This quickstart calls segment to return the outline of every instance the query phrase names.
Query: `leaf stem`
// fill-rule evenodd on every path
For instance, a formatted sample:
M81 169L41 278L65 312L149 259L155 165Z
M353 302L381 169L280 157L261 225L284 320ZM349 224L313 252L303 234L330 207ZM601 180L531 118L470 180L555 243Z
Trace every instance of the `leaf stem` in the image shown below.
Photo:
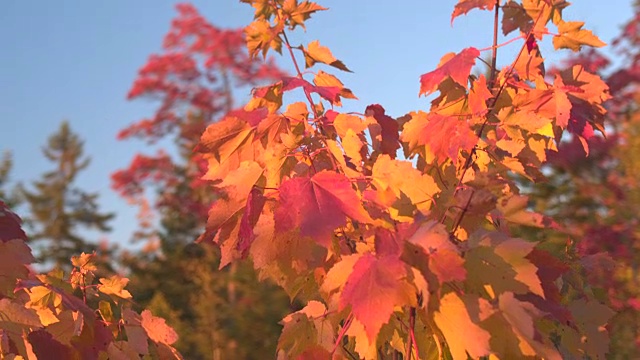
M337 338L332 351L331 350L331 354L334 354L338 346L342 340L350 326L354 318L353 313L350 313L345 320L344 325L340 331Z
M486 115L485 119L481 126L476 133L476 138L481 139L485 128L488 124L491 113L495 111L495 106L500 96L506 87L508 78L512 75L516 64L526 48L526 40L522 45L515 59L511 64L509 69L505 75L505 80L495 94L489 107L489 111ZM475 146L469 153L464 164L462 173L454 191L454 197L461 188L462 182L465 177L466 173L473 163L473 157L475 154L477 149ZM536 19L531 29L524 38L527 39L533 34L533 31L542 17L543 11L540 11L540 13ZM444 223L444 215L440 222ZM545 2L544 6L548 6ZM463 219L459 219L460 222ZM494 20L494 25L496 24Z

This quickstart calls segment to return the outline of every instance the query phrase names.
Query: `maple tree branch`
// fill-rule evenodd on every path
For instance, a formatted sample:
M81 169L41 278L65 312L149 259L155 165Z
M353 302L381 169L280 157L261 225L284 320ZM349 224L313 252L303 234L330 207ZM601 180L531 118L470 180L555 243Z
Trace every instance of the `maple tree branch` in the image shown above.
M489 121L490 116L495 110L495 106L500 96L506 87L507 83L513 72L518 61L524 52L527 46L526 40L522 45L515 59L511 64L505 76L505 80L495 94L491 102L491 105L487 108L491 109L487 113L484 121L476 134L477 139L481 139L485 128ZM455 190L454 191L454 197L460 189L466 173L473 163L473 156L475 155L477 148L477 144L469 153L465 161L462 172ZM527 34L528 35L522 37L527 39L532 35L543 12L542 10L534 22L534 24ZM441 220L442 224L444 222L445 216ZM549 6L546 4L542 6Z
M316 111L316 107L311 95L308 90L303 88L303 91L313 113L314 121L316 127L320 132L319 136L325 145L325 147L328 147L326 141L326 135L323 128L318 122L318 115ZM304 80L303 75L297 62L293 49L291 45L284 29L281 32L285 41L285 44L288 50L293 63L297 73L297 77L302 80ZM329 159L331 163L334 170L339 171L335 160L333 154L329 153Z
M469 208L472 199L475 193L476 192L472 190L472 191L461 213L453 227L450 233L453 234L457 229L462 221L463 218L467 212Z
M490 84L492 89L495 85L497 73L497 52L498 48L497 44L498 38L499 9L500 9L500 0L496 0L494 16L493 42L492 50L491 73Z

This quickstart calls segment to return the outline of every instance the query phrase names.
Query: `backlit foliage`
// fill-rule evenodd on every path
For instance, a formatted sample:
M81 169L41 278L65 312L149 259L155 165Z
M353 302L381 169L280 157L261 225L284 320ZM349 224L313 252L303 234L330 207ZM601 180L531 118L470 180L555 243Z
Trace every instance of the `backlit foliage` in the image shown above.
M540 169L567 130L588 150L588 140L604 130L605 102L609 97L607 84L580 65L547 75L538 42L550 37L556 50L605 45L579 22L566 20L569 2L545 0L460 0L453 11L452 20L477 9L493 11L496 23L511 40L482 49L471 46L443 56L437 68L420 76L420 95L431 96L426 106L394 120L378 103L364 106L361 114L339 112L341 103L357 97L333 72L350 69L321 43L291 44L287 35L326 8L306 0L241 0L255 8L255 20L245 30L250 55L263 57L273 50L290 57L298 73L254 90L252 99L242 109L207 127L197 148L209 165L205 178L220 196L210 209L206 232L198 240L219 244L222 254L221 267L248 256L262 277L272 279L306 307L284 318L278 357L299 359L414 357L423 359L496 357L501 359L540 358L603 358L608 350L607 323L614 312L598 301L579 279L582 268L573 254L548 251L545 243L510 235L515 228L526 227L568 232L562 224L531 211L512 174L534 181L544 179ZM484 51L492 54L493 60L503 46L519 46L516 57L505 68L489 68L489 75L470 75ZM286 94L295 90L307 100L287 104Z
M72 272L66 275L60 270L54 270L46 274L35 274L29 267L35 260L26 242L27 237L21 227L21 220L0 200L0 323L0 354L3 359L182 359L181 355L171 346L178 339L175 331L165 324L165 320L154 316L148 309L139 314L131 310L132 300L130 294L125 288L129 280L118 275L97 279L94 273L97 269L94 259L95 254L81 254L71 258Z

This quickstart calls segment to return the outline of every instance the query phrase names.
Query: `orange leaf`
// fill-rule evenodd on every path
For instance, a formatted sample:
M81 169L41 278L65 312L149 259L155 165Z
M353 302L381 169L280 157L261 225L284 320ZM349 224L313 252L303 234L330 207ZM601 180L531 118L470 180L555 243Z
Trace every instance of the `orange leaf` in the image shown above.
M387 322L395 306L415 303L413 287L404 280L407 276L407 265L396 257L392 256L386 256L379 259L370 254L366 254L357 261L347 281L340 299L340 307L343 309L350 305L355 318L363 324L370 343L374 342L383 324Z
M466 88L470 72L475 63L475 59L481 54L476 48L469 47L457 54L449 53L442 58L438 68L431 72L424 74L420 77L421 86L419 95L427 95L435 91L437 87L447 76L457 83Z
M446 339L453 359L468 359L467 353L473 358L477 358L489 355L490 351L490 346L489 342L491 335L485 330L477 325L478 319L478 312L473 314L476 321L472 320L469 310L470 305L476 305L472 307L478 307L478 304L474 304L472 299L462 299L455 293L447 293L440 301L440 306L438 311L434 315L434 320Z

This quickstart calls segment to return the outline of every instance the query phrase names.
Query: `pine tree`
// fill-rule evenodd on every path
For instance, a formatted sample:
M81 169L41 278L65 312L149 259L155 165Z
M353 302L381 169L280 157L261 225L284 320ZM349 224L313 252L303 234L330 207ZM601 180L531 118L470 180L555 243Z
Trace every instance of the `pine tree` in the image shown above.
M108 221L115 215L100 212L97 203L98 194L85 192L73 184L79 173L89 165L91 159L83 156L83 142L71 129L68 122L64 121L57 132L49 137L47 146L43 149L43 153L47 159L55 165L54 169L43 174L41 179L32 183L33 191L25 189L22 192L30 210L30 215L27 219L32 229L30 241L41 241L39 255L40 261L63 267L68 265L70 257L84 252L88 253L96 250L97 245L88 243L81 233L81 229L93 229L101 231L109 231Z
M0 162L0 200L4 202L9 208L15 209L21 202L20 194L14 189L9 189L8 184L10 180L10 175L13 165L12 155L10 151L5 151Z

